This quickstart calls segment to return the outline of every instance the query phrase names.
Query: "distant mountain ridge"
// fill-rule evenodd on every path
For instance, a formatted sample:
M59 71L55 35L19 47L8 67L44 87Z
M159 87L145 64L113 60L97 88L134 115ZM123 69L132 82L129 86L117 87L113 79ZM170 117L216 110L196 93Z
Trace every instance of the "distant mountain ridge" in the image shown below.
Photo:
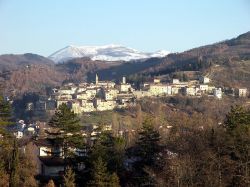
M136 60L147 59L155 57L155 58L159 58L167 56L169 52L164 50L156 51L155 53L151 53L141 52L137 50L119 45L118 45L110 44L112 45L96 46L78 46L70 45L57 51L49 56L48 58L52 60L57 63L65 62L72 59L77 58L88 57L92 60L95 61L97 60L110 62L111 61L131 61Z

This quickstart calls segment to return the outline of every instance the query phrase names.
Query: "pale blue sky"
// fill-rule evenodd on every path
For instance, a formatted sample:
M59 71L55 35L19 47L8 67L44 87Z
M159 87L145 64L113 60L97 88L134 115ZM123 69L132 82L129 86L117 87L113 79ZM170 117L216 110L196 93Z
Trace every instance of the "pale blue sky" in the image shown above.
M155 51L161 49L177 52L231 38L250 30L250 0L0 0L0 54L12 53L17 54L29 52L47 56L59 49L71 44L78 45L95 45L118 44L131 47L143 51Z

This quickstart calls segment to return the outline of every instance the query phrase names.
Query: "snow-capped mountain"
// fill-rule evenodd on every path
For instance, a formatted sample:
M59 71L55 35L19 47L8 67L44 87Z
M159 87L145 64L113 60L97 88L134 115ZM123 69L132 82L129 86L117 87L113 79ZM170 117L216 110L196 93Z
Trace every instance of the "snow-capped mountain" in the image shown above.
M48 57L52 60L57 63L65 62L66 61L74 58L87 57L91 58L93 60L114 61L130 61L134 60L147 59L153 57L163 57L168 55L170 53L167 51L162 50L154 53L149 53L141 52L137 50L130 48L118 45L93 46L75 46L71 45L59 50Z

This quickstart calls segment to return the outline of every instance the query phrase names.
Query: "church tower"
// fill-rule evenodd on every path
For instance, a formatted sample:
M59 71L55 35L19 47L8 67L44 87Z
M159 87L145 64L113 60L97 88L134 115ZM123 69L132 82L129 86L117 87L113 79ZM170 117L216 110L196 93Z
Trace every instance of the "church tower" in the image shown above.
M126 77L123 76L122 79L122 83L125 84L126 84Z
M99 80L98 75L96 73L95 84L97 85Z

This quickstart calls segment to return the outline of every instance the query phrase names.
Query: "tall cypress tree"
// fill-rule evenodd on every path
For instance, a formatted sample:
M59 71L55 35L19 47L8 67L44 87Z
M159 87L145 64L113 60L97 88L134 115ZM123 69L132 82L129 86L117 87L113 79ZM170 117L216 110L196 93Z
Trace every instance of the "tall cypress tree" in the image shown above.
M18 148L17 144L16 139L14 139L14 143L13 148L11 161L10 166L10 172L9 187L18 187L18 162L19 164Z
M64 178L64 187L73 187L77 186L75 184L75 174L71 168L69 167L67 167L66 170L65 174L63 178Z
M107 168L107 163L100 157L98 157L96 161L93 163L93 167L91 171L91 179L89 183L88 182L88 186L99 187L120 187L119 180L119 178L116 173L114 173L110 174L109 170Z
M119 178L116 173L112 173L114 174L111 174L109 178L110 178L109 181L109 187L120 187L120 182Z
M0 95L0 136L2 136L5 138L0 138L0 184L8 186L7 185L8 182L10 187L11 186L17 186L17 182L18 154L18 150L16 141L15 140L13 144L12 142L13 138L12 137L8 132L6 127L11 124L11 108L10 103L6 101L2 95ZM10 175L8 178L8 173L10 173Z
M6 126L10 124L11 112L11 108L9 102L5 101L2 95L0 95L0 134L6 134Z
M91 173L91 177L92 179L89 183L88 185L90 186L101 187L106 187L109 179L109 176L107 168L107 163L104 162L100 156L94 163L93 166Z

